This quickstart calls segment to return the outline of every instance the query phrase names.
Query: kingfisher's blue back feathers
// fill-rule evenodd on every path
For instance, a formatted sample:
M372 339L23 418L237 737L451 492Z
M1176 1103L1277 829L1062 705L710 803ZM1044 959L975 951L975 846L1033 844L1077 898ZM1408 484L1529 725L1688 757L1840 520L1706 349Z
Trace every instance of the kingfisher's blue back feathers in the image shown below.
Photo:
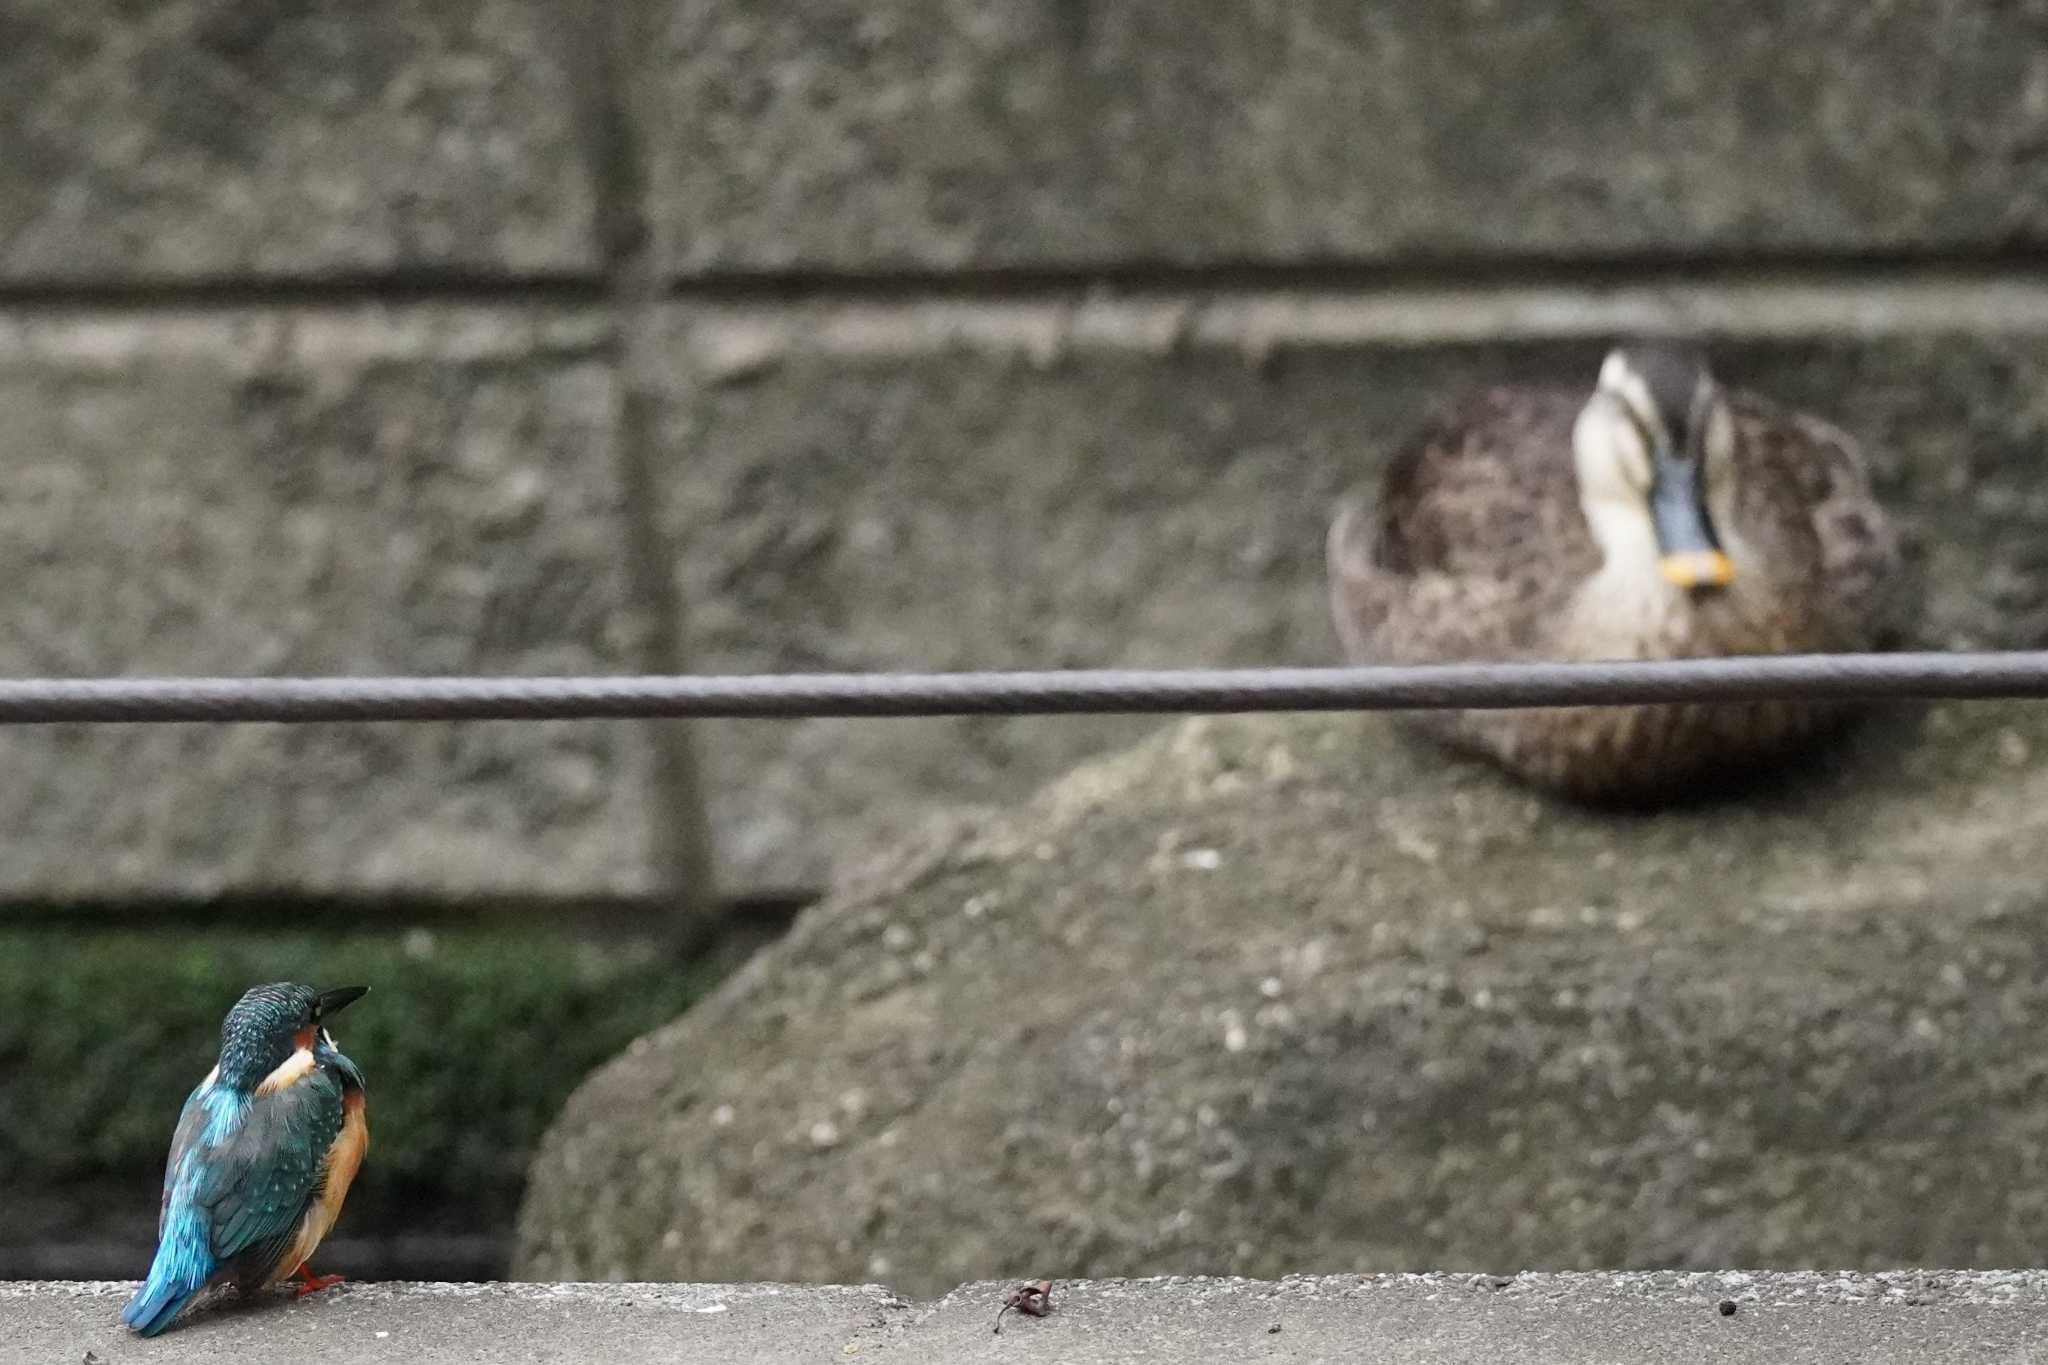
M192 1298L213 1283L229 1280L250 1286L277 1272L319 1190L328 1153L343 1129L345 1095L363 1084L360 1070L336 1049L320 1024L322 1000L352 1001L361 991L318 994L303 985L279 984L254 988L243 996L224 1021L219 1065L187 1098L167 1161L157 1254L148 1277L121 1313L123 1322L145 1336L164 1330ZM313 1066L291 1084L268 1090L261 1087L310 1035Z

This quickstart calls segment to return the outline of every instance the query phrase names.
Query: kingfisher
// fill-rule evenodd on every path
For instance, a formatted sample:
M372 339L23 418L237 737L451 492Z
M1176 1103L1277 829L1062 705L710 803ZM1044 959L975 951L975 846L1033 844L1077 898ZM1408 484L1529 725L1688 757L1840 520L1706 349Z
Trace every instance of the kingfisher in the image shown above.
M368 1147L364 1075L337 1047L324 1022L368 992L360 986L319 991L293 982L251 987L224 1017L218 1062L187 1098L171 1144L160 1211L158 1248L149 1275L124 1308L120 1320L143 1337L160 1333L204 1290L231 1283L246 1294L299 1276L299 1297L341 1282L342 1276L313 1276L307 1262L332 1228Z

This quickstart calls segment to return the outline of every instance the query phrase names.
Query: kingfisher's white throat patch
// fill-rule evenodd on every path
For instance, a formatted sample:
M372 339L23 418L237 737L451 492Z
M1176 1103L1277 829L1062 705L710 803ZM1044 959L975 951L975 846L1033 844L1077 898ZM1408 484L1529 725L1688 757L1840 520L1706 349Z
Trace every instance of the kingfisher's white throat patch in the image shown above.
M274 1093L286 1089L302 1080L315 1069L315 1059L311 1049L299 1049L276 1068L256 1087L255 1093L259 1095Z

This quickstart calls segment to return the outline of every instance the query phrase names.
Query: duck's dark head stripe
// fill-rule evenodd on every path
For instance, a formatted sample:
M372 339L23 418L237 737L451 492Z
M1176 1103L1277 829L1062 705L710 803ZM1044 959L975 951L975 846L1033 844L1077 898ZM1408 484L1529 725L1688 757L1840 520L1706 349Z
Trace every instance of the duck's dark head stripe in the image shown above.
M1708 371L1704 355L1698 348L1682 343L1650 343L1629 346L1626 353L1628 366L1641 380L1676 451L1682 453L1689 448L1688 436L1700 412L1701 403L1707 389Z

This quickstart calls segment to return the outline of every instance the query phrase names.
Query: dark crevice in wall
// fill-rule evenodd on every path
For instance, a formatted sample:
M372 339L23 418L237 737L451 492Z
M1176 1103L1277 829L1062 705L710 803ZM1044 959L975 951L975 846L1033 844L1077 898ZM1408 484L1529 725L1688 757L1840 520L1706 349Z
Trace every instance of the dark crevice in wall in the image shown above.
M501 925L536 932L594 935L608 939L666 937L669 900L655 896L566 896L557 894L437 896L312 893L293 888L243 889L218 895L99 896L70 899L0 898L0 928L85 933L105 931L213 928L259 933L316 923L324 932L383 934L410 930ZM817 887L764 887L716 898L705 910L718 935L781 929L821 894ZM290 916L280 917L280 907L289 907Z
M1657 253L1494 257L1451 254L1409 256L1385 262L1224 260L1182 263L1139 260L1072 266L985 268L962 272L915 268L717 270L662 280L653 267L644 217L607 212L602 234L611 244L613 267L604 275L490 275L425 269L298 278L233 277L174 280L0 281L0 309L67 311L79 309L163 310L410 305L561 307L618 303L629 279L631 300L720 303L947 298L1021 300L1101 289L1138 294L1207 294L1262 291L1345 292L1397 289L1652 287L1661 283L1767 283L1791 279L1819 285L2039 283L2048 264L2048 246L1914 252ZM641 193L638 174L612 176L606 202Z
M637 61L642 31L651 20L640 0L578 0L576 77L587 164L593 168L598 233L612 322L624 568L631 594L640 607L639 666L653 673L689 672L686 609L674 571L675 553L664 530L662 461L671 457L661 434L662 400L654 378L661 364L659 326L664 293L657 268L658 251L647 210L646 163ZM685 720L640 723L651 744L659 799L650 812L656 863L672 880L676 937L684 951L699 947L711 931L718 880L696 732Z
M605 279L596 275L496 275L416 269L389 273L338 273L307 277L201 277L172 280L0 281L0 309L61 313L92 309L148 311L226 310L292 308L372 308L389 305L510 306L552 308L601 305L607 298Z
M503 1279L507 1273L515 1241L510 1229L488 1233L404 1235L386 1238L354 1236L339 1232L322 1243L322 1264L343 1267L350 1278L366 1280L398 1279L472 1281ZM154 1239L144 1236L106 1236L19 1244L0 1238L0 1280L92 1280L133 1278L148 1265Z
M931 299L1021 301L1101 290L1119 294L1189 296L1266 292L1321 294L1405 291L1554 288L1597 290L1677 284L1767 284L1789 281L1819 285L2040 283L2048 251L1958 255L1797 255L1466 258L1454 256L1414 257L1385 263L1220 261L1196 265L1135 262L1098 267L983 269L968 273L901 271L809 271L709 273L669 283L671 298L711 303L859 300L912 302Z

